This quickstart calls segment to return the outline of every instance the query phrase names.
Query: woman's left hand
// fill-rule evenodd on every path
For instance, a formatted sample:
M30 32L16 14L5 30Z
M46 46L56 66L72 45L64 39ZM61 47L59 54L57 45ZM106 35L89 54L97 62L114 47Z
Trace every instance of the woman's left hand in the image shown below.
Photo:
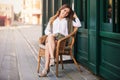
M77 16L75 12L74 13L73 17L76 18L77 18Z

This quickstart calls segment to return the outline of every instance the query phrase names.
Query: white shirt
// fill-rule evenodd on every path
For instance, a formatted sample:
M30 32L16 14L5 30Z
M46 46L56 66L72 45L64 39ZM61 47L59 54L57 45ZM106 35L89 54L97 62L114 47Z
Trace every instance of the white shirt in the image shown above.
M68 36L68 27L67 20L68 19L64 18L61 20L58 18L56 18L53 23L52 27L53 27L51 31L51 27L49 22L47 26L47 28L46 26L45 33L46 35L51 34L61 33L62 34L66 36L67 34ZM72 22L74 27L81 27L81 24L79 19L77 17L74 22L73 20Z

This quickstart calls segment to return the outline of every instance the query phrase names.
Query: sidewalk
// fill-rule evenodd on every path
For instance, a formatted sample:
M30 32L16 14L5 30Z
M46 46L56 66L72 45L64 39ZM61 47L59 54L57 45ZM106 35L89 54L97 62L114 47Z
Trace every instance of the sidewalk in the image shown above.
M37 26L37 27L34 27L34 26L29 28L26 28L28 31L33 31L32 33L33 33L32 35L29 35L29 32L25 32L26 30L25 29L21 29L21 31L23 32L27 39L31 41L28 42L31 44L31 46L33 46L35 50L37 52L39 47L37 45L38 45L38 43L35 43L37 39L38 40L41 35L39 35L41 31L40 31L40 27ZM91 73L92 73L87 70L84 67L81 66L81 69L84 71L82 73L79 74L82 75L84 77L84 80L101 80ZM33 39L33 37L36 37ZM76 67L73 67L76 68ZM77 75L78 73L76 74ZM29 29L29 30L28 29ZM35 32L34 31L35 31ZM38 32L37 32L38 31ZM73 65L74 66L74 65Z
M45 78L38 77L37 68L37 60L39 47L38 44L39 37L42 36L41 31L41 26L37 25L23 25L25 26L9 27L0 29L0 34L3 34L1 35L0 36L0 55L0 80L101 80L83 67L81 66L80 66L83 71L84 72L79 72L76 68L76 66L72 63L68 64L64 64L65 69L63 71L60 64L59 67L59 77L56 77L55 74L55 67L52 67L49 74L48 73L48 77L43 77ZM44 67L44 58L42 58L41 71ZM6 59L6 56L8 56L10 57L7 57L8 61L4 63L4 61L2 60ZM7 66L7 69L4 70L3 66ZM17 63L15 64L10 64L6 65L6 63ZM10 60L14 58L9 55L13 55L15 60ZM17 73L15 74L11 76L11 74L13 74L12 71ZM11 70L12 67L16 69L15 70ZM16 65L15 67L11 65ZM14 77L19 76L16 78ZM3 73L4 71L4 75ZM6 78L8 79L5 79Z

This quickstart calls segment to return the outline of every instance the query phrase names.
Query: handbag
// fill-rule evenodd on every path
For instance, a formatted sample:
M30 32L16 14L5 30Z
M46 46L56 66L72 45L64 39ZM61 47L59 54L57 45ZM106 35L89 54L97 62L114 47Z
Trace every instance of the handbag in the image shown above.
M55 35L55 39L58 40L66 36L64 36L64 35L60 33L56 33Z

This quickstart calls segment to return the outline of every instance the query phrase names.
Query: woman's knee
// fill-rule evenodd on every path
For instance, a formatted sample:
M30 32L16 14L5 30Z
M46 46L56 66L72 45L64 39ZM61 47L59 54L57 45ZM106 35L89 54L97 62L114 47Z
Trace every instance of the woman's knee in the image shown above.
M47 39L50 40L54 40L54 37L51 33L50 36L49 34Z

